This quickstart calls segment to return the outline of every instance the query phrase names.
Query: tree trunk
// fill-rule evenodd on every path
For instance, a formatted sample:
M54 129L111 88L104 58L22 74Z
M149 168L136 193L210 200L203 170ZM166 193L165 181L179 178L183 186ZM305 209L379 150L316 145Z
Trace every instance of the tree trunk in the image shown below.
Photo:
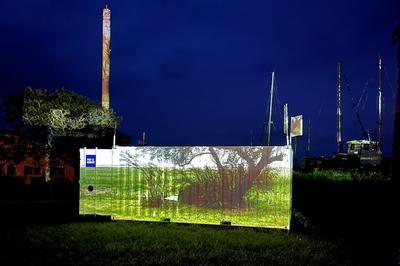
M47 142L45 146L45 153L44 157L45 165L45 181L48 182L50 181L50 156L52 147L52 143L53 135L51 127L48 127L47 130Z
M248 168L248 171L242 171L238 173L233 170L224 169L219 172L219 179L212 179L212 181L207 180L189 185L179 192L179 200L186 203L205 207L216 208L241 209L250 207L245 204L244 196L255 183L261 173L256 171L257 169L254 165Z

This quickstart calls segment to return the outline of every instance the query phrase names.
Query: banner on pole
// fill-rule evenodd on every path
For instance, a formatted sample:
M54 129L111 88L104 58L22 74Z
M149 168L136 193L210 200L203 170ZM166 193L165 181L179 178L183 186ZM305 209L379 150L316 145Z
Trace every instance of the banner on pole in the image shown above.
M302 115L298 115L298 116L291 117L291 137L303 136L303 119Z

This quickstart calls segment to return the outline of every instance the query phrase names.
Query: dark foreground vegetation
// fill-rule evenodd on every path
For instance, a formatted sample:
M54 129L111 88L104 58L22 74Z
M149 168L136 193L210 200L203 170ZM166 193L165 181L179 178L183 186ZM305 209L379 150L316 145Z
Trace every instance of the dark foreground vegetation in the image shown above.
M375 178L370 178L353 181L345 178L313 177L296 174L293 181L293 209L291 232L243 228L155 223L123 222L84 222L77 217L78 207L77 187L73 185L67 187L61 184L36 184L21 192L19 187L14 187L15 191L20 191L19 196L9 200L2 198L0 202L1 214L0 245L4 247L0 253L0 265L19 264L44 265L107 264L240 264L299 265L396 265L399 260L399 241L398 228L400 223L397 219L398 205L398 191L389 180ZM10 187L7 194L11 194Z
M25 227L12 227L1 231L1 241L4 248L0 260L0 264L63 265L160 264L258 264L281 265L341 265L366 263L370 257L365 257L362 248L353 243L338 239L317 237L303 234L274 231L260 231L252 229L229 229L207 226L152 223L144 223L119 221L102 223L76 223L53 225L40 225Z

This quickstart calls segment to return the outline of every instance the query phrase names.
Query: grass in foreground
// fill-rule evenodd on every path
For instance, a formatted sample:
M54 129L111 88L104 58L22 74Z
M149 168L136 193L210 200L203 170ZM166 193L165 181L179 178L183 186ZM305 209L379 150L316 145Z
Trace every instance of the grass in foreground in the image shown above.
M270 232L239 228L229 230L219 227L192 225L149 223L139 223L124 221L103 223L79 223L44 226L33 226L25 228L3 228L0 232L0 242L4 248L0 254L0 265L14 264L49 265L101 265L142 264L241 264L296 265L342 265L353 264L348 255L352 253L347 249L343 249L341 242L308 236L275 231Z

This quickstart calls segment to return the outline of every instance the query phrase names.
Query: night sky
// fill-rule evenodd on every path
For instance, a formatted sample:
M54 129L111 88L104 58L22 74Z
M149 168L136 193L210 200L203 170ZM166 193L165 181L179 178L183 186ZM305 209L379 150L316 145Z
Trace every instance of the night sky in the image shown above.
M124 119L120 129L130 136L132 144L137 144L142 132L146 132L148 145L260 145L266 115L272 70L276 71L277 94L273 117L275 127L271 138L273 146L285 144L282 128L282 105L288 102L290 116L303 114L305 136L298 138L298 150L304 152L306 147L308 119L311 121L311 149L313 155L332 154L336 151L336 66L340 61L347 82L343 82L343 140L364 138L351 105L351 96L357 103L361 97L359 111L365 127L373 138L376 132L377 104L377 59L379 53L383 60L383 82L384 106L383 153L390 157L393 134L393 108L396 80L395 47L391 41L392 33L396 25L400 23L400 0L379 1L366 0L362 1L220 1L216 0L170 1L9 1L2 3L0 17L0 48L2 52L0 63L1 96L21 91L28 86L53 90L63 87L101 102L102 9L107 3L111 11L111 70L110 89L111 107Z

